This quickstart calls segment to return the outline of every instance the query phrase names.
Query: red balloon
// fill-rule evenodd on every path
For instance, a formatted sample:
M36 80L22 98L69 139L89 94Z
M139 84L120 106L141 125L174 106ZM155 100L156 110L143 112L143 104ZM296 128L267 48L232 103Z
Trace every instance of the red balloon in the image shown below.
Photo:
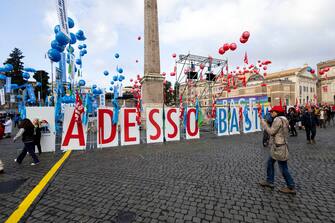
M235 49L236 51L237 47L236 43L231 43L229 49L230 47L230 50L234 51Z
M174 58L176 58L176 53L173 53L172 56Z
M228 51L230 49L230 45L227 43L226 42L223 46L224 51Z
M267 66L265 66L264 65L263 70L267 70Z
M201 70L205 68L205 65L204 64L200 64L200 68Z
M222 55L226 52L225 51L223 47L220 47L218 52L219 52L220 55Z
M164 80L163 82L164 86L167 82L167 80Z
M261 85L262 87L266 87L268 85L266 83L262 83Z
M141 36L137 36L139 37L136 39L141 40Z
M260 59L259 61L258 59L258 63L261 63Z
M133 80L134 79L130 78L130 82L133 82Z
M266 71L265 73L264 71L263 76L266 77L267 75Z
M247 42L248 40L249 39L245 39L242 37L240 37L240 42L243 44Z
M209 60L213 60L213 58L210 54L208 57Z
M164 72L163 71L162 76L166 76L166 73Z
M171 71L170 76L175 76L176 74L176 72L172 72Z
M323 72L328 72L330 69L331 68L327 67L323 69L325 71Z
M324 71L322 69L319 73L320 75L324 75Z
M238 67L237 65L236 69L240 69L239 65Z
M311 74L315 74L315 70L313 68L310 72Z
M250 33L247 31L246 31L242 33L242 38L248 40L249 36L250 38Z

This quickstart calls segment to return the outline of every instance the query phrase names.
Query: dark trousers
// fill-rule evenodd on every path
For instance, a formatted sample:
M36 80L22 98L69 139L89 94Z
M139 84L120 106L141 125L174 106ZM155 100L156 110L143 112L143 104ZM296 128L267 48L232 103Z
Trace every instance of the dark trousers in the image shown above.
M290 127L291 135L296 136L297 136L297 132L295 127L295 123L290 123Z
M34 142L38 149L39 154L43 153L42 152L41 148L40 139L35 139L35 142Z
M17 156L17 161L20 165L21 164L27 153L28 152L31 156L33 160L34 163L38 163L39 161L35 153L35 144L34 142L30 142L28 143L24 143L24 147L22 151L18 157Z
M314 127L305 126L306 136L308 141L313 140L315 139L316 133L316 129L315 125Z
M287 161L278 161L278 164L281 172L286 182L288 188L293 189L295 188L295 184L294 181L289 172L288 169ZM272 157L269 157L267 164L267 182L271 184L275 183L274 182L275 173L274 169L274 165L277 160L272 159Z

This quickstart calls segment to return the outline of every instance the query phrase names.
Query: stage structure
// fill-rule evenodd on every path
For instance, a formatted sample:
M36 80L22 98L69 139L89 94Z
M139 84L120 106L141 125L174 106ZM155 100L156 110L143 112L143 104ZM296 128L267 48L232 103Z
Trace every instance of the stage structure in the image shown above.
M176 67L180 68L180 72L176 76L176 85L175 87L177 96L184 98L186 93L188 100L184 101L189 106L194 106L196 98L200 101L203 99L209 99L209 104L201 105L201 107L210 107L213 102L214 95L212 89L220 80L222 78L227 75L226 68L228 61L227 59L219 59L209 56L208 57L190 54L186 55L179 55L179 58L176 62ZM202 85L200 92L195 92L191 89L200 89L196 87Z

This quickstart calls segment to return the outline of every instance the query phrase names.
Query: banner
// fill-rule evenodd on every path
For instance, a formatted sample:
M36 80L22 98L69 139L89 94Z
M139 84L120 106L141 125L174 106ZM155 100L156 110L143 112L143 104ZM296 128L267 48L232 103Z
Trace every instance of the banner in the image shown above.
M121 125L121 144L122 146L127 145L133 145L140 144L140 134L139 125L138 125L136 120L137 112L136 108L122 108L121 111L121 119L120 117Z
M186 119L186 139L196 139L200 138L200 133L197 120L196 119L196 109L194 108L187 108L186 111L187 112Z
M179 141L180 139L180 120L179 116L180 116L179 112L179 108L165 108L165 137L166 141Z
M10 93L11 91L11 77L6 77L6 93Z
M243 109L243 117L242 115L243 119L242 118L243 122L243 132L246 133L251 133L255 131L255 130L254 126L255 128L254 120L252 118L252 112L249 106L245 106Z
M0 105L4 105L5 103L5 90L6 89L2 88L0 90Z
M87 125L82 125L84 124L80 121L82 120L80 117L79 121L76 121L74 110L75 110L75 107L71 107L66 105L64 111L63 131L61 149L66 151L67 150L85 150L86 148L87 136Z
M228 107L221 107L216 109L216 124L217 132L218 136L224 136L229 135L228 120Z
M55 150L55 139L56 141L55 124L54 115L55 111L54 107L26 107L26 117L32 121L33 123L34 119L39 119L40 123L41 131L41 146L42 152L54 152Z
M234 97L221 99L217 99L216 102L217 105L226 105L230 104L231 105L233 104L237 106L243 106L247 104L254 104L258 103L262 104L266 104L268 103L268 99L267 95L258 95L256 96L252 96Z
M70 37L68 24L67 7L67 0L56 0L56 8L58 16L60 28L62 33L63 32L69 39Z
M114 113L112 108L99 108L97 112L97 147L99 148L112 147L118 146L118 125L113 125L112 122L113 117Z
M229 134L232 135L236 134L240 134L239 119L239 112L238 107L237 107L233 106L235 107L230 107L230 112L229 129Z

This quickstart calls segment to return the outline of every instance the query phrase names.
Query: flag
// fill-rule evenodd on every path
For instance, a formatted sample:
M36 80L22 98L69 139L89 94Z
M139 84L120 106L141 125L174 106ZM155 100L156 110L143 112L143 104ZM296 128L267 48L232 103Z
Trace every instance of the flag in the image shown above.
M248 64L248 59L247 52L245 52L244 61L245 64Z
M82 101L78 92L79 91L76 91L76 95L75 108L74 112L75 114L75 120L78 121L76 122L81 121L81 116L84 111L84 109Z

